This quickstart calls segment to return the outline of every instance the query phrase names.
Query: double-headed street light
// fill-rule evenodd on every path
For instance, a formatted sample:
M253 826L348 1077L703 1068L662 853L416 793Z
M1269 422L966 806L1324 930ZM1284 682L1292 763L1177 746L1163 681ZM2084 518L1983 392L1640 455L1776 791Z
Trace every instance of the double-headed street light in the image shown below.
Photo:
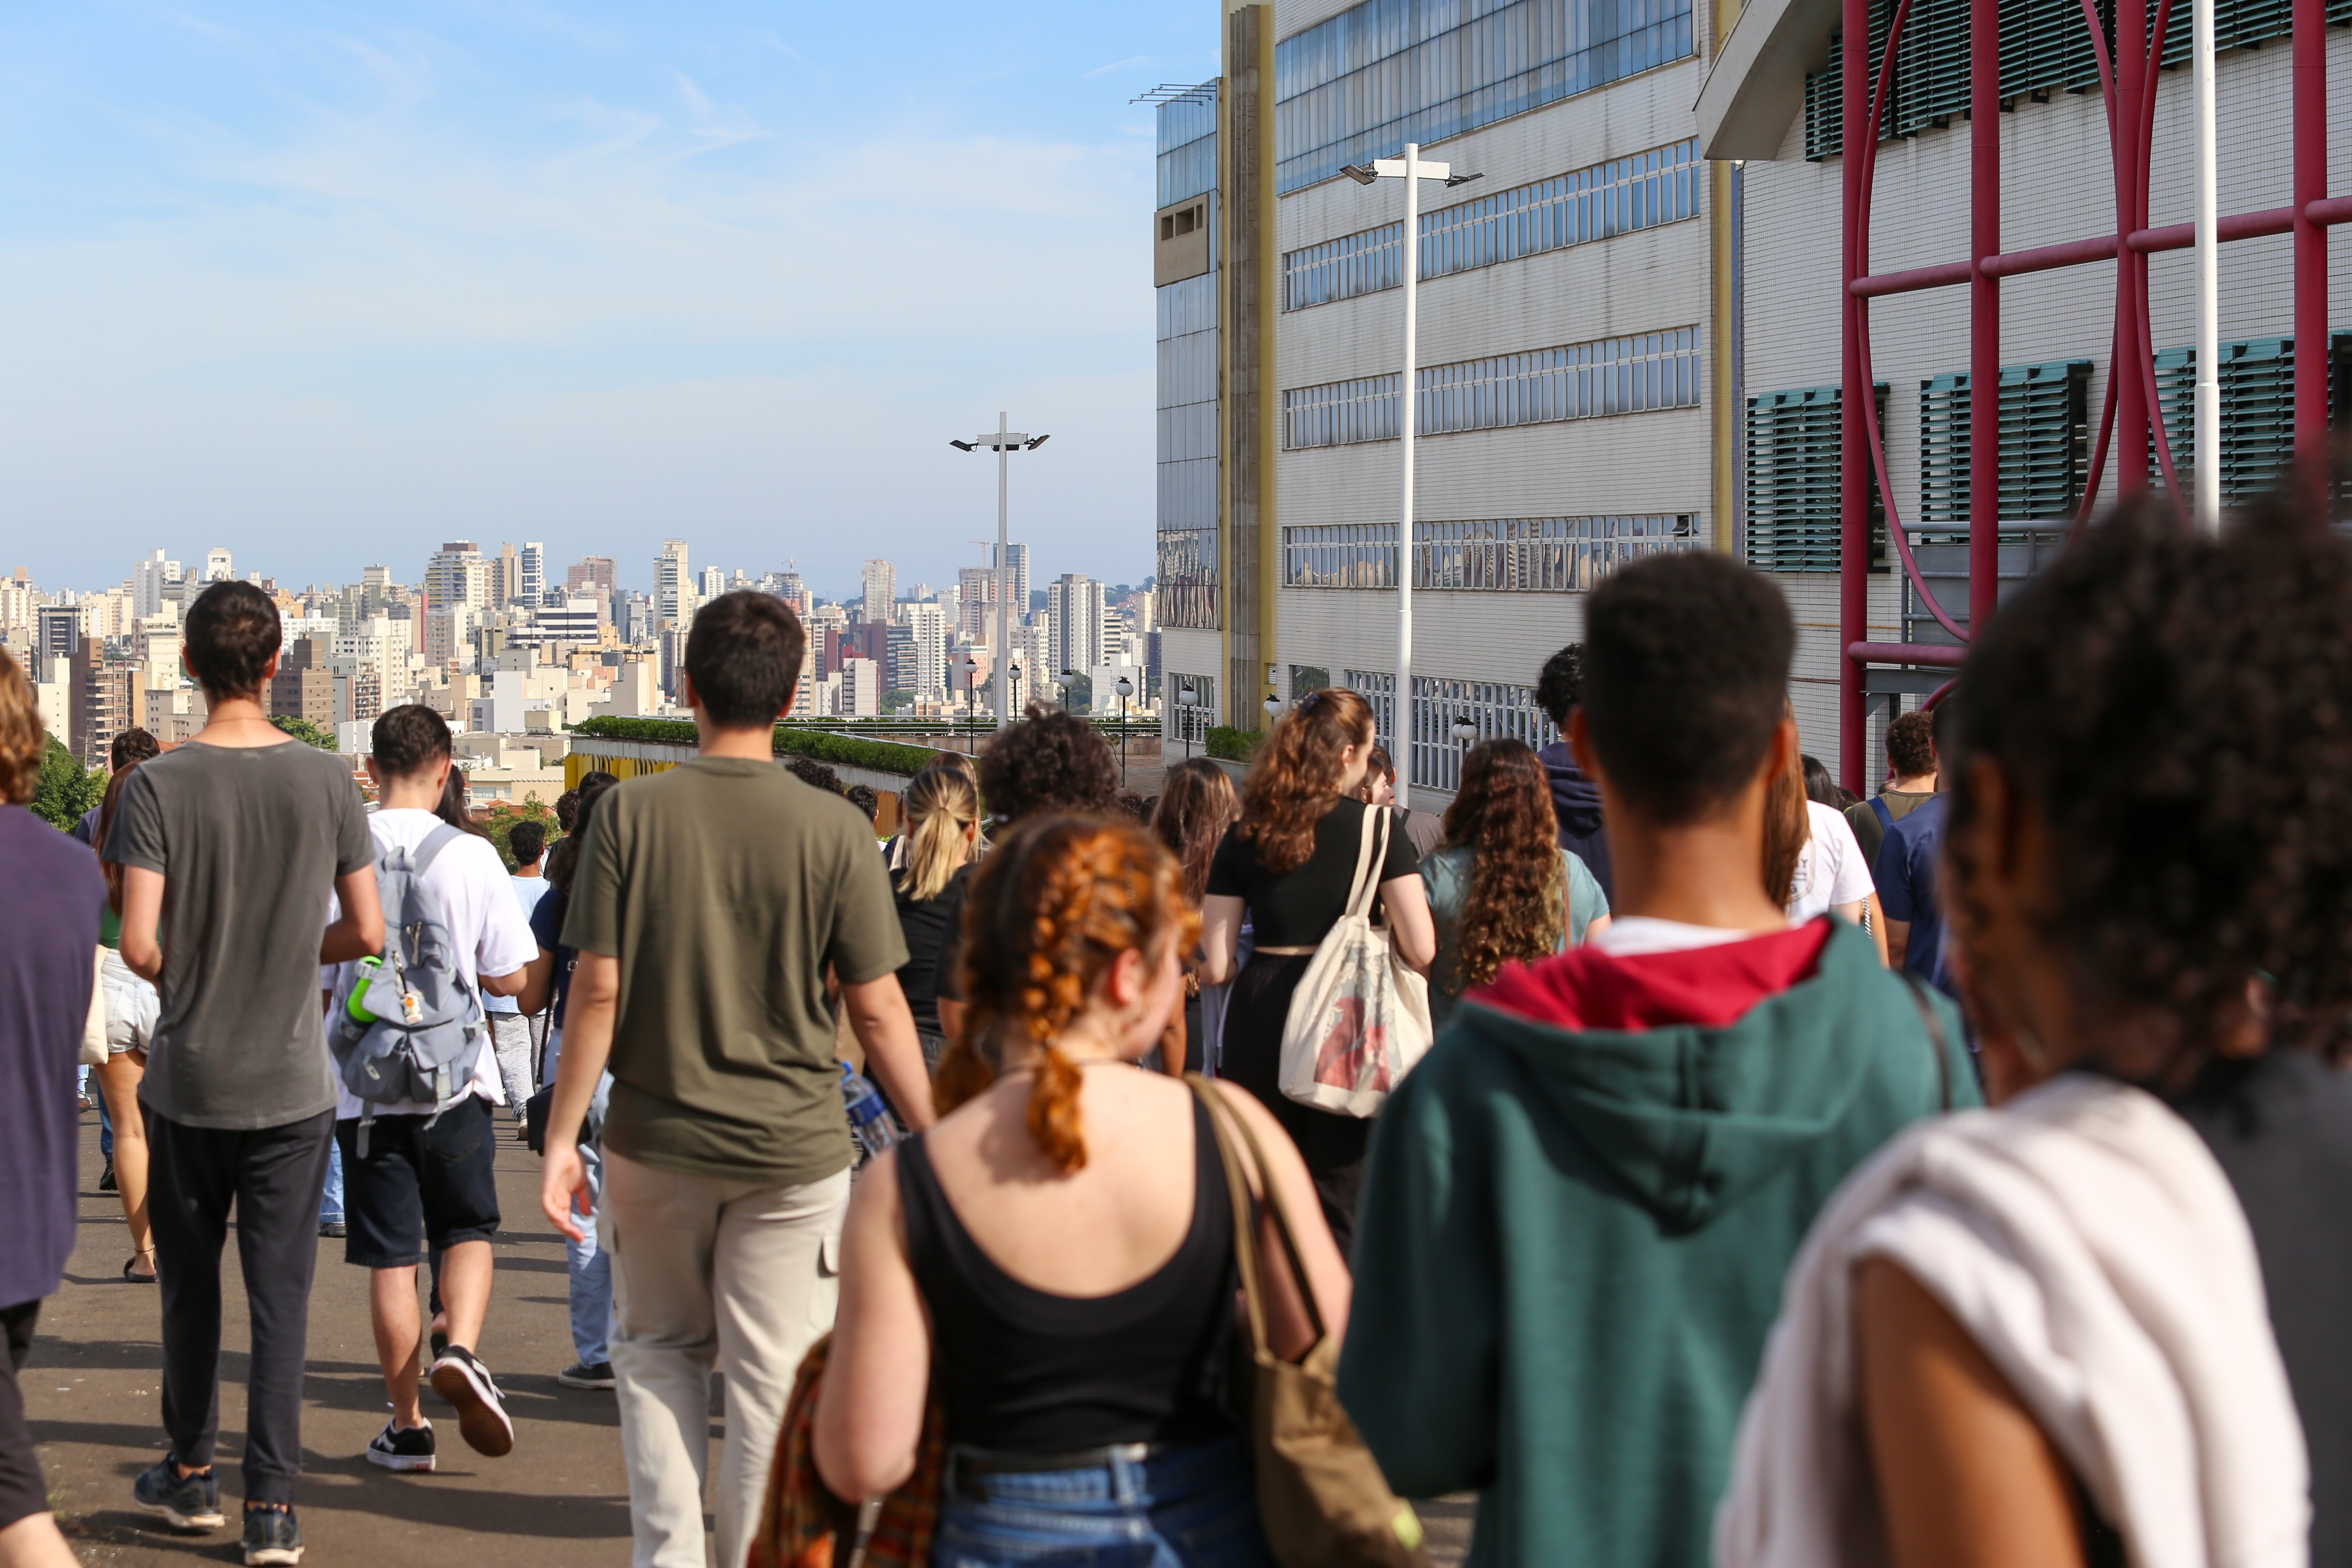
M1421 159L1417 143L1406 143L1402 158L1376 160L1370 167L1349 164L1341 172L1367 186L1384 176L1403 181L1405 201L1402 234L1401 279L1402 290L1403 345L1400 393L1399 428L1402 450L1402 508L1398 559L1398 645L1394 698L1408 716L1412 710L1412 583L1416 402L1418 227L1418 183L1423 179L1440 180L1449 188L1483 177L1477 174L1454 174L1450 164ZM1401 808L1407 805L1407 780L1402 770L1397 779L1396 802ZM1276 710L1270 697L1268 712Z
M999 510L996 560L997 620L997 672L993 691L1000 727L1011 721L1012 710L1007 702L1007 663L1005 652L1010 647L1008 615L1010 579L1008 558L1008 458L1015 450L1034 450L1049 439L1049 435L1030 436L1007 429L1006 414L1000 412L1000 425L994 433L983 433L969 441L950 438L950 445L962 451L992 450L999 456Z

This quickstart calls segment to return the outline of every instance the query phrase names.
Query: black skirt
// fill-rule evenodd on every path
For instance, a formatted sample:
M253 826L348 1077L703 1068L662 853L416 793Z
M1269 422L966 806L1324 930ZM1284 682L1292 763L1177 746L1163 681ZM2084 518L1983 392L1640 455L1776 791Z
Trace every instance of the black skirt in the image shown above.
M1256 1096L1274 1114L1297 1147L1315 1183L1324 1213L1344 1258L1349 1251L1372 1119L1345 1116L1292 1101L1281 1094L1278 1084L1282 1039L1292 997L1313 956L1254 954L1235 981L1225 1020L1219 1074Z

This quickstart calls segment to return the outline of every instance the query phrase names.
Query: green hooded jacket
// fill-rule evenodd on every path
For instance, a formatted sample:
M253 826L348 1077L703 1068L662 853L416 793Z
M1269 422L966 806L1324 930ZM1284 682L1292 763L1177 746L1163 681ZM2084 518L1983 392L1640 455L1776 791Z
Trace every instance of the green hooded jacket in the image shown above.
M1380 1113L1358 1220L1353 1302L1338 1385L1343 1403L1401 1496L1428 1498L1475 1488L1480 1493L1471 1566L1703 1568L1744 1402L1780 1304L1783 1277L1816 1213L1849 1173L1912 1121L1980 1100L1951 1003L1929 992L1945 1039L1942 1071L1917 1000L1858 929L1830 920L1723 947L1618 958L1585 948L1509 973L1472 999Z

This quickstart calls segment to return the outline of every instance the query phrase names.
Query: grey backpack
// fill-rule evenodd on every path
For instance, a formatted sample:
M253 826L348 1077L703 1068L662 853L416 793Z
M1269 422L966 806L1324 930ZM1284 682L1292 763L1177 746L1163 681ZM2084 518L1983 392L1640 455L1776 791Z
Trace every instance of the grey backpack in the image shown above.
M437 895L425 883L425 875L440 853L463 834L446 823L436 827L412 852L399 847L380 849L375 868L385 925L384 950L376 964L363 964L337 997L331 1048L341 1080L364 1108L356 1147L363 1157L377 1104L404 1102L432 1104L436 1117L467 1092L486 1029L483 1008L457 964L457 952Z

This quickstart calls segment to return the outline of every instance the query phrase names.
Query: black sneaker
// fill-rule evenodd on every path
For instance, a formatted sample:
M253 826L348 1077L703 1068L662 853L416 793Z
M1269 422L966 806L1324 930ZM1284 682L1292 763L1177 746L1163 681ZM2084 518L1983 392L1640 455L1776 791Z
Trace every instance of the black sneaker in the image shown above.
M181 1477L173 1461L169 1457L136 1476L133 1488L134 1500L142 1509L162 1515L171 1527L186 1531L221 1528L226 1522L219 1506L219 1483L213 1470Z
M321 1221L319 1227L319 1235L321 1238L337 1239L344 1238L347 1235L347 1223L340 1219Z
M564 1386L579 1389L611 1391L616 1387L615 1376L609 1362L592 1364L582 1363L568 1367L557 1374L557 1382Z
M118 1182L114 1165L110 1158L105 1163L98 1182L98 1191L104 1193L118 1192Z
M429 1421L412 1428L401 1428L389 1420L385 1427L368 1446L364 1456L369 1462L388 1469L404 1472L432 1472L436 1467L435 1433Z
M245 1513L242 1543L243 1562L250 1568L261 1565L299 1565L303 1552L299 1529L290 1507L286 1509L251 1508Z
M428 1377L434 1391L457 1410L461 1435L474 1450L490 1457L501 1457L510 1452L514 1445L513 1426L504 1405L503 1397L486 1366L465 1346L451 1344L432 1367Z

